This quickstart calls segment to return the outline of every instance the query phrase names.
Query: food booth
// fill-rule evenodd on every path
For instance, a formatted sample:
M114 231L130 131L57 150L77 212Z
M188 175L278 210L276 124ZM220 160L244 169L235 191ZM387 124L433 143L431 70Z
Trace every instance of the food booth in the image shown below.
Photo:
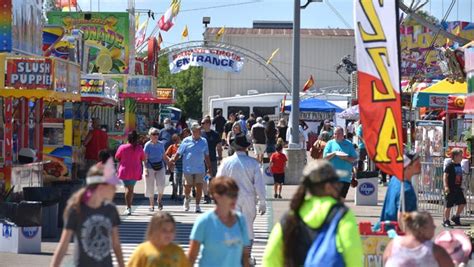
M50 155L58 148L70 145L72 140L66 136L72 131L72 118L71 114L72 102L81 100L78 93L79 77L79 65L59 59L30 56L12 56L8 54L0 54L0 73L5 74L0 77L0 103L3 111L1 115L4 126L0 133L0 158L1 172L8 188L12 178L11 168L21 160L19 154L22 149L32 149L35 153L35 161L50 160ZM61 163L63 168L59 170L60 176L67 175L70 170L64 169L64 159Z

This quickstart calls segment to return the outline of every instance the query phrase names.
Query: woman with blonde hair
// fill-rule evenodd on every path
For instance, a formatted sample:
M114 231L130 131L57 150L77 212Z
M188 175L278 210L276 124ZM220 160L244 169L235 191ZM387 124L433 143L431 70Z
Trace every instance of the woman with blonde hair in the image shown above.
M150 206L149 211L152 212L154 211L154 206L155 186L156 184L156 190L158 194L157 199L158 209L161 210L163 209L162 199L166 182L165 164L168 164L169 159L165 152L165 146L160 142L158 142L159 130L153 127L149 129L149 133L150 140L144 145L144 150L146 157L144 176L145 178L145 196L149 198L149 202Z
M433 219L429 213L425 211L418 212L402 213L402 222L406 234L403 236L399 236L392 240L387 246L384 252L383 259L385 267L403 267L407 266L428 267L449 267L454 266L452 261L445 249L435 244L431 240L434 236L436 227L434 223Z
M229 145L233 142L235 138L238 134L242 133L242 129L241 125L239 121L237 121L233 124L231 132L228 133L227 138L227 142ZM231 146L229 146L228 151L228 156L229 156L233 155L235 151L234 150Z

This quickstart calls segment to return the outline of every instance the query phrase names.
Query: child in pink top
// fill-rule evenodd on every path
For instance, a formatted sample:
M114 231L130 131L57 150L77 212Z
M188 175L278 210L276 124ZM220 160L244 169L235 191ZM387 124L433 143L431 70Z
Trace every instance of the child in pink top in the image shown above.
M133 191L136 181L141 180L143 171L142 162L146 159L144 151L141 145L138 145L138 135L136 131L132 131L128 136L128 144L124 144L119 147L116 153L115 157L119 162L118 177L123 180L125 187L125 200L127 207L124 213L126 215L131 215L131 206L133 199Z

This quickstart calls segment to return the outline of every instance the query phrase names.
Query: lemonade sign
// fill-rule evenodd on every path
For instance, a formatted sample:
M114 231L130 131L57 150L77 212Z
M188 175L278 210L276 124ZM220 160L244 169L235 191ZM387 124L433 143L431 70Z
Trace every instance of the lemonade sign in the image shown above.
M88 54L89 62L88 73L116 74L127 74L129 61L129 14L125 12L94 12L90 13L78 12L48 12L49 25L59 25L64 27L69 34L72 29L81 29L85 43L89 48Z

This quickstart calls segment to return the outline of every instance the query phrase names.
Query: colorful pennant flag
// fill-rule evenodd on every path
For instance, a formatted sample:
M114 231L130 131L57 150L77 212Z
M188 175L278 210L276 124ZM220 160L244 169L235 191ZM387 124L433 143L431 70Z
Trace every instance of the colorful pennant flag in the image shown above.
M138 32L139 26L140 17L140 13L139 12L136 14L135 21L135 31Z
M181 0L173 0L171 4L172 10L172 16L175 17L177 16L180 10L180 8Z
M217 41L221 38L225 31L225 26L224 26L217 32L215 40Z
M167 32L174 24L174 19L179 12L180 8L180 0L173 0L170 6L166 12L161 17L158 22L158 25L160 29Z
M158 41L157 39L158 45L158 46L161 50L161 45L163 41L163 39L160 31L158 35Z
M303 88L303 92L305 92L314 86L314 80L312 75L310 75L309 79L308 79Z
M136 34L136 42L135 47L137 48L141 46L145 41L146 33L149 20L149 18L147 18L147 20L142 23L139 28Z
M182 38L184 39L188 37L188 28L186 24L185 27L182 32Z
M354 1L355 37L358 74L358 100L365 144L369 157L381 171L394 176L401 180L408 177L403 177L403 162L404 156L400 88L399 57L399 45L398 33L399 29L398 12L398 1L363 0L365 1Z
M274 50L270 57L268 59L266 63L266 65L269 65L270 64L272 60L276 55L279 51L279 48L275 49L277 50Z

